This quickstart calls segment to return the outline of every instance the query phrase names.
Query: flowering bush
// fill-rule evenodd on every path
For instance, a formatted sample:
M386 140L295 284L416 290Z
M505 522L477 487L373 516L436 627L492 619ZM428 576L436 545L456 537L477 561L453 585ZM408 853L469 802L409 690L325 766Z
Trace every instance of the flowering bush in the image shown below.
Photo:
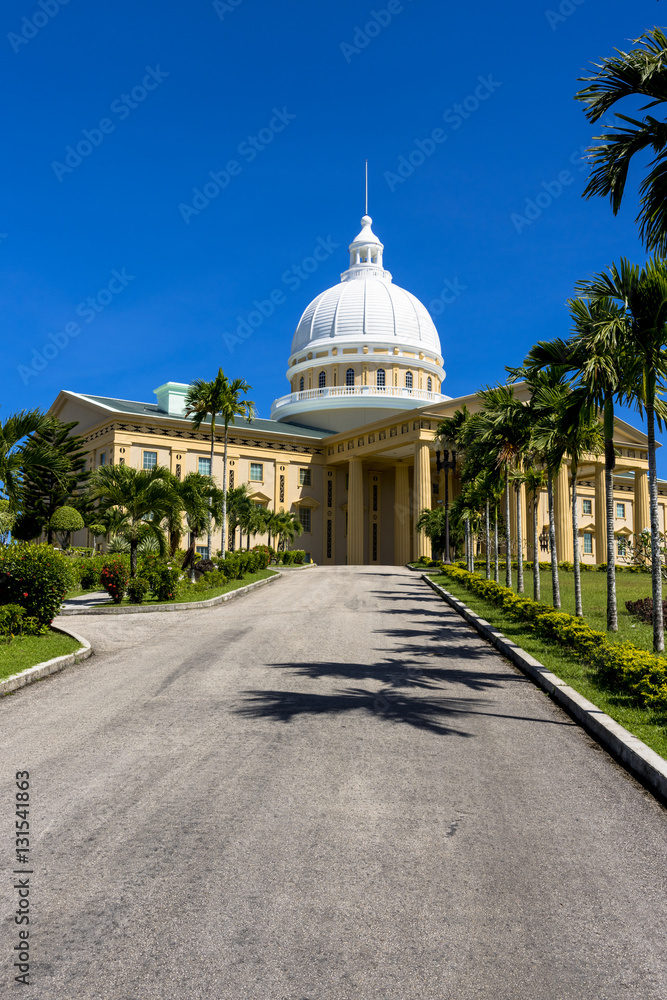
M149 581L141 577L137 577L133 579L130 579L127 585L127 593L129 598L132 603L141 604L144 600L150 588Z
M181 575L179 570L164 564L157 565L151 576L151 590L157 601L165 601L173 599L176 596Z
M102 586L112 599L114 603L120 604L122 602L130 577L129 567L126 560L118 558L106 560L100 574L100 581Z
M645 706L660 710L667 710L667 659L640 649L629 642L613 642L602 632L593 629L580 618L555 610L549 606L515 594L512 590L492 581L453 566L443 566L442 571L483 598L501 607L508 616L527 623L536 635L571 648L597 671L602 678L632 694Z
M42 625L48 625L58 612L65 595L77 582L70 560L62 553L45 544L20 543L0 547L0 605L17 604L24 608L27 616L34 618Z

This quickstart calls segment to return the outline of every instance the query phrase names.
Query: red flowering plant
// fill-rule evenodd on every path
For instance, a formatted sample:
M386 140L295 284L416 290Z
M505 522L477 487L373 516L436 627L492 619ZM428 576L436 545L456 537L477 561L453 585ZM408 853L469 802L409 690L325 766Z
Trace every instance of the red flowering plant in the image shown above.
M128 562L121 557L107 560L102 569L100 575L100 583L112 599L114 603L121 604L126 591L130 577L130 572Z
M62 553L45 544L20 543L0 547L0 605L17 604L24 608L27 616L37 619L41 625L48 625L56 615L68 590L74 586L76 581L70 559Z

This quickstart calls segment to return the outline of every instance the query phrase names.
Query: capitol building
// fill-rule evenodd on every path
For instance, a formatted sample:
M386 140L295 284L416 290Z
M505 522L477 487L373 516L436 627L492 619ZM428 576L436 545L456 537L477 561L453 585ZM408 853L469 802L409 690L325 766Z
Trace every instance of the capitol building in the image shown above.
M365 214L359 233L349 245L349 266L338 284L321 292L304 310L292 338L287 364L288 392L273 401L270 420L258 418L229 427L228 485L247 484L257 505L297 513L305 532L297 542L318 564L402 564L430 553L430 541L414 528L420 511L444 502L444 476L448 474L450 498L460 490L458 471L436 472L436 430L440 421L465 405L473 413L480 405L476 392L453 399L443 392L446 375L440 337L427 308L412 294L395 283L384 265L384 247ZM126 463L142 469L166 464L176 476L208 471L222 484L223 438L217 434L214 462L210 470L210 437L204 424L197 433L185 415L186 384L171 381L155 389L155 401L146 403L62 390L48 412L64 421L78 421L76 432L85 439L91 469L110 463ZM626 550L623 539L649 525L646 435L617 418L615 436L617 463L614 479L615 531L620 559ZM593 459L578 470L580 549L583 561L600 563L607 559L603 460ZM568 469L564 463L555 488L558 558L573 559ZM538 515L544 543L538 557L546 560L546 500L543 496ZM661 484L660 529L664 532L667 485ZM93 544L86 532L80 532L74 544ZM534 557L526 538L521 541L527 558ZM523 525L527 525L525 496L522 491ZM212 547L221 548L220 530ZM252 371L241 373L252 385ZM198 549L206 555L205 537Z

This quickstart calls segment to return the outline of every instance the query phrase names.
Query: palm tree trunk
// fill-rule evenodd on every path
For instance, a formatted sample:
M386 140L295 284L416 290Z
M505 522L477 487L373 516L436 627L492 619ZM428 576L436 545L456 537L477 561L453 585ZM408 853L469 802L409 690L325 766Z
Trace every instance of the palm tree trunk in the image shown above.
M616 632L618 628L615 571L615 553L613 481L613 469L615 465L615 457L612 440L605 441L605 478L607 537L607 630Z
M551 558L552 588L552 601L554 608L560 609L561 605L558 568L558 559L557 555L553 491L553 477L549 472L547 482L549 521L549 539Z
M538 547L539 543L538 528L538 500L537 489L533 493L533 509L532 513L533 519L533 553L534 557L533 564L533 597L536 602L540 601L541 597L541 585Z
M212 555L212 520L211 507L213 502L212 497L209 501L208 522L207 542L208 558L211 559ZM210 472L212 478L213 476L214 447L215 439L215 414L211 413L211 435L210 458Z
M222 535L221 556L224 560L226 554L228 522L227 515L227 464L228 442L228 427L225 421L223 455L223 471L222 488L223 492L222 505Z
M500 574L499 567L499 548L498 525L498 503L495 504L494 529L494 579L496 583L499 583Z
M583 617L580 556L578 532L577 482L576 474L577 470L576 463L573 458L571 473L572 507L573 558L574 569L575 611L576 616Z
M664 629L662 595L661 552L659 525L657 475L656 466L655 441L655 417L653 400L651 399L646 406L648 446L650 518L651 526L652 584L653 610L653 646L654 652L664 652Z
M510 496L509 473L509 468L507 465L505 479L505 520L506 564L506 586L511 589L512 583L511 552L510 519Z
M464 521L464 558L467 570L469 571L470 560L469 557L469 522L467 518Z
M522 523L520 485L516 485L516 508L517 530L517 593L524 593L523 556L523 549L522 538L523 528Z
M138 539L130 539L130 577L135 579L137 571L137 561L138 543Z
M486 573L486 580L490 579L491 572L490 555L490 503L487 498L485 508L485 551Z

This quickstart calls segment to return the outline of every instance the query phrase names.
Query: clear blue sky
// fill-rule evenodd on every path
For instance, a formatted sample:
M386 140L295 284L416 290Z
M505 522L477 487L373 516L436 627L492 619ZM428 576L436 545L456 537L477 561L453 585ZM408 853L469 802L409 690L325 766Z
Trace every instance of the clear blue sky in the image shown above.
M289 390L284 373L291 337L303 309L316 294L338 281L363 211L363 163L369 157L370 211L394 280L430 306L440 333L450 395L456 396L504 378L504 365L520 363L534 340L568 335L567 299L576 281L623 255L645 259L635 231L637 168L624 209L616 218L605 201L581 199L587 171L578 159L593 133L573 95L588 65L653 25L662 12L655 0L557 0L443 4L441 0L399 0L273 3L268 0L115 1L112 5L52 0L8 0L2 9L3 197L0 232L4 417L20 407L49 406L61 388L147 401L160 383L212 377L220 365L230 375L248 378L261 416L268 416L271 400ZM278 288L285 298L247 339L232 343L240 320ZM310 274L300 268L319 242L340 244ZM540 192L541 211L528 226L517 219ZM193 190L215 193L209 204ZM667 477L667 454L658 469Z

